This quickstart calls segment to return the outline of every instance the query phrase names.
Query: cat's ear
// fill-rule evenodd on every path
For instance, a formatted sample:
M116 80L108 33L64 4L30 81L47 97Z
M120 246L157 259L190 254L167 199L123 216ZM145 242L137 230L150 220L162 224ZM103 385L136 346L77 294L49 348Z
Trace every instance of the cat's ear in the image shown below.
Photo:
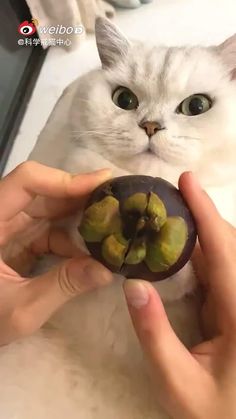
M227 64L232 75L232 79L236 79L236 34L235 34L229 38L224 42L220 45L218 47L218 51L220 51L220 53L225 63Z
M97 17L96 22L95 30L97 45L99 54L102 64L103 68L108 68L114 66L123 57L125 57L128 51L130 44L126 37L122 34L118 28L107 19L101 17Z

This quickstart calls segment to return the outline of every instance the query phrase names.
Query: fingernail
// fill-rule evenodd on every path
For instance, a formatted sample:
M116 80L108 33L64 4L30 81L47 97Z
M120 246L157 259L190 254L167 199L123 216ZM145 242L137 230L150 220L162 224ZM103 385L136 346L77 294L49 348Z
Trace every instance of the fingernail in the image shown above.
M94 174L99 177L102 178L110 178L112 174L111 170L108 168L104 168L106 169L103 169L96 171L92 173L89 174L93 175L94 175Z
M139 309L143 307L148 304L149 298L149 294L148 289L143 283L143 282L135 280L126 280L123 285L124 291L128 304L133 307L137 309Z
M195 189L203 190L202 189L202 188L198 180L194 174L194 173L190 171L189 173L188 171L188 175L191 181L192 185L194 188Z
M85 266L84 271L85 276L87 279L87 283L88 281L91 285L98 286L105 285L111 282L113 277L111 272L102 265L101 264L94 261L92 261Z
M76 181L80 180L81 182L81 176L88 176L100 178L102 180L110 179L112 177L112 173L111 169L107 168L103 169L102 169L95 171L91 172L79 173L72 173L71 176L72 180L76 179Z

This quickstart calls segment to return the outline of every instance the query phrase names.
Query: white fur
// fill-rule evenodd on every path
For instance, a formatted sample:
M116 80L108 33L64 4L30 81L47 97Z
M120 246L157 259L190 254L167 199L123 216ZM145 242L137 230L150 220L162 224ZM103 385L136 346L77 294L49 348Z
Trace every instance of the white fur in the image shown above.
M55 108L30 158L52 166L75 172L82 172L111 166L114 176L136 173L162 177L176 184L180 173L186 170L193 170L212 197L222 214L231 222L236 224L235 182L236 178L236 87L234 67L227 51L236 49L236 42L233 38L223 46L216 48L177 48L151 47L135 42L131 44L110 24L99 21L97 28L98 46L104 69L94 70L69 86ZM154 399L158 389L153 387L148 377L146 365L131 325L122 291L122 278L116 278L111 286L76 299L53 317L48 326L31 338L0 350L0 369L1 373L0 396L1 417L5 419L64 419L67 415L71 419L161 419L166 417ZM198 300L194 295L186 296L194 289L194 277L190 263L175 276L156 285L164 300L169 317L177 333L188 347L200 341L197 311ZM175 112L180 101L195 93L205 93L212 97L214 103L212 109L200 116L188 117ZM140 105L136 111L125 111L117 107L111 100L112 92L118 86L126 86L138 96ZM153 135L151 142L152 154L147 152L148 138L138 124L144 119L156 120L168 128Z

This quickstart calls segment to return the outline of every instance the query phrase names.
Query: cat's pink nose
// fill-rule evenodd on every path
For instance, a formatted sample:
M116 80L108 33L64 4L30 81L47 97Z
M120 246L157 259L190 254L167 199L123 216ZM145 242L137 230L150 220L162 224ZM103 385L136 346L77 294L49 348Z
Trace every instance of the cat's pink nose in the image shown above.
M161 130L163 129L159 123L154 121L146 121L142 123L141 122L140 127L143 128L146 132L146 134L150 137L157 133L157 131Z

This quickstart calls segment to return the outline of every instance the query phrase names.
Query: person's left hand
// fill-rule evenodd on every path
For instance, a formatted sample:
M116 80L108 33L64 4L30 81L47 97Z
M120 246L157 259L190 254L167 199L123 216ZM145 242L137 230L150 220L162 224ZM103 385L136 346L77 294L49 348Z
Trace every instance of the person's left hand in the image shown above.
M83 253L74 245L64 231L50 227L50 220L59 219L68 215L83 207L88 196L97 186L109 178L111 174L107 169L93 173L74 176L60 170L50 168L34 162L26 162L17 167L14 171L0 181L0 324L0 345L8 343L22 336L29 335L42 326L55 311L70 299L77 295L110 282L112 278L111 273L99 263ZM50 253L68 258L65 262L43 275L30 279L20 275L30 269L36 257L46 253Z

